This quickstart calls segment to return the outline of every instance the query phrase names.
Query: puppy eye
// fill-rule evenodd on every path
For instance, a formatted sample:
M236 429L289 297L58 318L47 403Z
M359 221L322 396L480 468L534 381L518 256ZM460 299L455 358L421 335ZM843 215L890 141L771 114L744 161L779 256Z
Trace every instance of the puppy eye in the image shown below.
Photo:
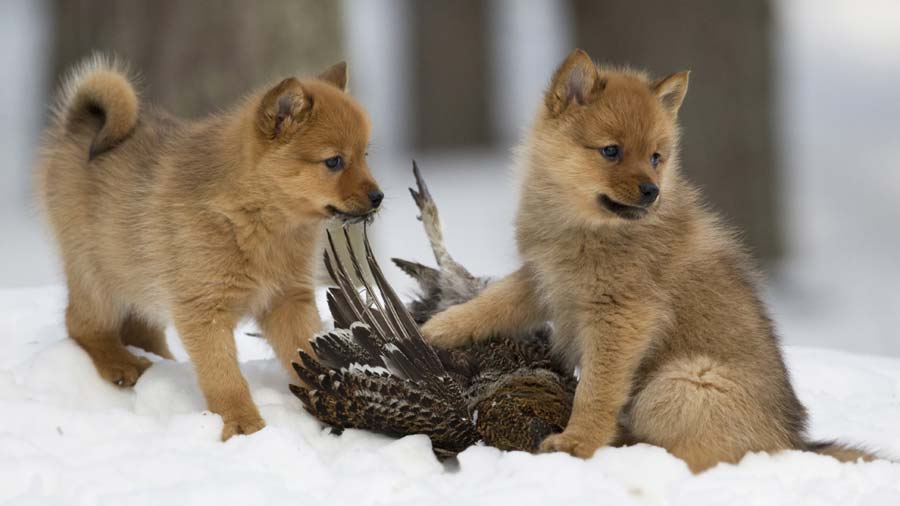
M661 155L658 153L653 153L650 158L650 162L652 166L652 167L656 168L661 161Z
M600 153L607 159L613 161L617 161L620 156L620 149L618 145L609 145L604 147L600 148Z
M335 156L325 160L324 163L330 170L336 171L342 169L344 165L344 159L340 156Z

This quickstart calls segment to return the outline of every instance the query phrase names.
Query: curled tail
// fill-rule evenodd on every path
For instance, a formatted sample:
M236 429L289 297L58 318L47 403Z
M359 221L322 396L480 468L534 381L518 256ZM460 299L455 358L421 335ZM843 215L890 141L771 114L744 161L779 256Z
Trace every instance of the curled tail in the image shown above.
M838 443L833 441L825 441L823 442L810 442L806 444L805 450L824 455L830 456L842 462L855 462L860 459L866 462L877 460L882 458L864 449Z
M64 81L54 113L56 121L67 133L87 133L93 136L88 151L88 159L93 159L114 147L131 133L137 123L139 111L139 103L137 94L125 66L116 60L101 54L94 54L73 68Z

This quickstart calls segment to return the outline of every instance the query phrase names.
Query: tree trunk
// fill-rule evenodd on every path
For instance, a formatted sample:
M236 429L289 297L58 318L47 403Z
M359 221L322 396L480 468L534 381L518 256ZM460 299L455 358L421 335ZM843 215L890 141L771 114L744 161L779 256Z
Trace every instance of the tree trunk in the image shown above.
M216 2L190 2L179 0L55 0L52 4L55 29L53 74L58 76L70 66L94 51L112 53L127 60L143 80L143 96L149 101L181 116L189 117L201 115L224 108L254 87L275 79L291 75L313 75L343 57L339 2L323 2L312 0L267 0L263 2L249 2L241 0L223 0Z
M428 2L411 2L412 32L411 46L414 119L413 142L418 149L470 148L489 145L493 135L488 104L489 91L487 9L481 0L429 0Z

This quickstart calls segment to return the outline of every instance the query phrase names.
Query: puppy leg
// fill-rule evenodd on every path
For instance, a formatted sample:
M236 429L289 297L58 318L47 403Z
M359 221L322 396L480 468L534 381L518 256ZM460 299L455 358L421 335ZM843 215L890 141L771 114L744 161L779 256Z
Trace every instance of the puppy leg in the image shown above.
M200 387L206 400L208 408L222 417L224 424L221 435L223 442L236 434L251 434L263 428L265 424L252 399L248 385L239 368L233 331L237 321L237 316L218 309L213 305L209 310L181 308L176 310L175 319L176 328L193 363Z
M263 334L270 343L280 361L287 371L292 372L291 362L299 361L297 350L301 349L314 356L310 342L315 332L321 329L322 324L315 301L314 293L312 288L302 288L285 293L273 300L269 309L262 314L257 319Z
M635 373L648 345L659 314L650 307L627 307L613 302L602 302L600 307L582 307L583 313L574 318L578 331L575 345L579 347L581 372L573 403L572 413L566 427L562 433L549 436L540 446L541 451L563 451L577 457L588 458L601 446L619 442L618 418L628 399Z
M483 340L497 334L515 334L545 321L547 317L538 299L531 274L525 266L517 271L488 285L477 297L462 304L453 306L431 318L422 328L423 335L433 345L447 348L461 346L471 342Z
M142 318L133 314L129 314L125 319L121 327L120 334L121 339L124 344L138 347L166 359L174 359L166 341L165 331L162 326L154 325Z
M112 303L70 284L69 289L69 301L66 313L66 324L69 335L88 353L101 377L119 386L126 387L134 385L142 374L152 363L148 360L130 353L119 338L120 312Z
M642 390L634 397L631 409L626 418L632 432L637 440L666 448L672 454L686 461L693 472L700 472L721 462L737 463L748 451L776 451L793 447L790 442L791 431L779 426L774 409L767 409L758 402L762 394L752 390L754 382L746 381L746 374L706 356L676 359L662 366Z

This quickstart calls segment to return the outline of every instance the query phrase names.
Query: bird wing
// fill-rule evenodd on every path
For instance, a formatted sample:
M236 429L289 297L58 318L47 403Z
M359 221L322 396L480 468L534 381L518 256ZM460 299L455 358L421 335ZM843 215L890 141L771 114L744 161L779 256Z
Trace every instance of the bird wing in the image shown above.
M291 385L291 391L301 400L308 411L322 421L339 429L350 428L365 429L393 436L425 434L431 437L434 449L439 455L452 455L479 440L460 385L445 368L434 349L426 343L416 323L384 276L374 256L364 227L365 259L374 287L363 274L362 265L350 242L346 243L355 280L364 287L360 291L337 252L330 233L328 237L329 250L325 256L326 268L337 286L328 290L328 303L337 329L317 334L311 342L316 358L300 351L300 361L292 364L303 385Z

